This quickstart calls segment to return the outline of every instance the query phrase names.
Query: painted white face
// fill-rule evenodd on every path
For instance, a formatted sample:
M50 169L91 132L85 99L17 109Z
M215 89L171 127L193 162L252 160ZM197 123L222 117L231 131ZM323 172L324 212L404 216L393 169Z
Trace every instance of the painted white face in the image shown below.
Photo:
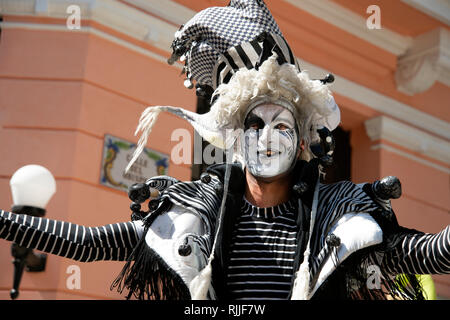
M298 142L298 135L296 131L296 125L295 118L289 110L281 106L272 104L263 104L256 107L248 114L246 119L241 151L245 161L245 164L250 173L255 177L268 178L274 177L284 173L291 169L295 161Z

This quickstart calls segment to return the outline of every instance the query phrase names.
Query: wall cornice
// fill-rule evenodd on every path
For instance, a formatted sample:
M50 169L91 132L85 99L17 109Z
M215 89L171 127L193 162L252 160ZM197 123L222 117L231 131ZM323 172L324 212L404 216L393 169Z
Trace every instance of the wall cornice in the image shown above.
M418 129L401 122L385 116L380 116L375 118L365 121L365 126L366 132L371 140L374 141L383 140L391 142L414 152L439 161L448 165L450 165L450 142L426 133Z
M177 26L179 26L185 23L194 16L196 12L175 2L171 0L163 0L165 1L157 0L121 0L123 1L151 13L156 15L172 23Z
M433 86L436 81L440 81L450 87L450 32L443 28L439 28L415 38L411 47L405 54L398 59L398 67L396 73L397 88L405 94L412 95L426 91Z
M118 1L110 0L0 0L1 15L26 15L68 19L70 15L66 9L71 5L78 5L80 9L81 20L92 20L112 29L149 44L165 51L169 51L174 34L179 27L138 10Z
M329 0L284 0L296 7L309 13L331 24L336 26L345 31L366 41L391 53L397 56L404 54L410 46L412 40L410 37L406 37L384 28L377 30L368 29L366 25L366 19L350 10L339 5Z
M428 132L445 139L450 139L450 124L446 121L416 109L410 106L363 86L337 74L335 74L336 81L331 86L331 90L336 93L349 98L357 102L367 106L374 110L393 118L401 120L408 124ZM328 73L327 70L307 62L298 58L299 62L303 69L307 70L312 78L322 78Z

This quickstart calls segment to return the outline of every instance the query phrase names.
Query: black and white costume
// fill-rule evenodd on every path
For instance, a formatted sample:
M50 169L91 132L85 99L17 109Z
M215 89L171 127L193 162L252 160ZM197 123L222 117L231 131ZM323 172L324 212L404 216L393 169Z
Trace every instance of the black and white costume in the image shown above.
M223 178L223 166L216 165L209 170L212 179L208 184L201 181L175 183L162 191L159 205L146 219L95 227L89 227L2 211L0 215L0 237L27 247L83 262L103 260L131 260L115 284L120 288L124 285L140 298L152 297L172 299L178 298L189 299L192 295L189 289L191 282L207 262L216 225L217 211L221 199L215 187ZM311 299L327 298L332 299L382 297L387 293L396 294L405 298L420 298L420 287L408 286L399 291L400 284L393 277L398 274L438 274L450 272L450 227L437 234L433 235L399 227L391 210L382 207L370 195L371 183L361 186L346 182L336 184L320 186L319 213L312 239L310 262L311 266ZM230 184L229 207L224 218L227 222L221 235L222 245L216 247L216 258L213 265L213 277L209 298L230 299L252 298L285 299L291 295L293 277L295 268L301 262L301 247L305 246L310 200L307 193L273 209L256 208L248 203L243 197L241 168L234 166L232 175L234 183ZM381 270L383 287L369 290L365 284L369 275L367 266L376 265ZM267 265L287 267L272 277L275 268L264 268L265 262L253 265L259 272L247 270L253 266L249 261L256 257L260 259L268 258ZM281 244L283 250L264 253L257 244L245 245L251 241L263 246ZM329 245L328 238L332 234L340 238L340 244L334 247ZM251 228L245 229L249 221L266 230ZM252 280L258 278L258 274L266 274L258 280L264 282L259 286ZM191 249L187 252L181 252L180 248L187 243ZM265 242L263 237L270 237L272 232L278 237ZM251 274L238 279L241 272ZM237 263L239 257L243 258L244 264ZM166 177L157 177L155 181L161 181ZM235 267L248 265L238 271ZM157 288L163 288L159 297ZM165 279L162 284L159 279Z
M331 133L340 123L339 110L327 85L328 79L312 81L306 73L301 71L292 52L262 0L232 0L226 8L209 8L199 13L176 33L173 45L174 53L169 63L183 56L186 62L187 87L197 81L197 92L211 100L211 110L202 116L177 107L155 106L147 108L142 115L137 131L143 133L129 168L141 152L160 112L169 112L188 121L203 138L219 148L238 151L232 161L211 166L200 181L184 182L164 176L150 178L142 187L147 191L151 188L160 191L148 212L134 211L132 221L97 227L89 227L0 211L0 237L20 245L84 262L103 260L127 261L121 273L111 286L141 299L384 299L388 297L408 299L422 299L421 287L414 274L450 273L450 227L435 235L404 228L398 225L387 195L379 190L380 182L357 185L347 181L327 185L319 183L320 167L330 161L334 146ZM295 147L303 138L308 146L297 160L295 148L287 149L293 160L288 172L294 183L289 202L270 208L256 208L244 199L245 188L246 140L224 134L230 129L242 129L250 111L265 103L285 108L296 124L282 133L287 139L300 134ZM380 286L368 285L371 275L378 277ZM398 281L397 274L402 274L405 281Z

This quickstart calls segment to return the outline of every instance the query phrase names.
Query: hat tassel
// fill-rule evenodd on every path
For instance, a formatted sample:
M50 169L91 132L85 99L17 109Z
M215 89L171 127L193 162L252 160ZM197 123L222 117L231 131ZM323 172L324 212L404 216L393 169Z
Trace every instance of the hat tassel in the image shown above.
M192 300L207 300L207 294L210 287L211 281L212 272L212 268L211 264L212 260L211 257L206 267L192 280L189 287L191 294Z
M304 260L299 269L299 270L296 274L291 300L309 300L310 275L309 262L308 263L309 257L309 249L307 255L305 251Z

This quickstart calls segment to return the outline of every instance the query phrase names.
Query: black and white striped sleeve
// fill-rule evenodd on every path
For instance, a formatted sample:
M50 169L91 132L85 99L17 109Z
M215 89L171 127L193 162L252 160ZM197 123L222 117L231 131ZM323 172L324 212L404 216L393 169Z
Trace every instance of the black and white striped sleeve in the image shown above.
M16 214L0 210L0 237L24 247L35 249L48 253L83 262L106 260L125 261L131 253L137 243L143 232L143 227L139 221L110 224L98 227L87 227L71 223L20 214Z
M384 269L391 274L407 273L408 274L446 274L450 273L450 225L437 234L417 233L407 234L394 250L386 254L383 264Z

